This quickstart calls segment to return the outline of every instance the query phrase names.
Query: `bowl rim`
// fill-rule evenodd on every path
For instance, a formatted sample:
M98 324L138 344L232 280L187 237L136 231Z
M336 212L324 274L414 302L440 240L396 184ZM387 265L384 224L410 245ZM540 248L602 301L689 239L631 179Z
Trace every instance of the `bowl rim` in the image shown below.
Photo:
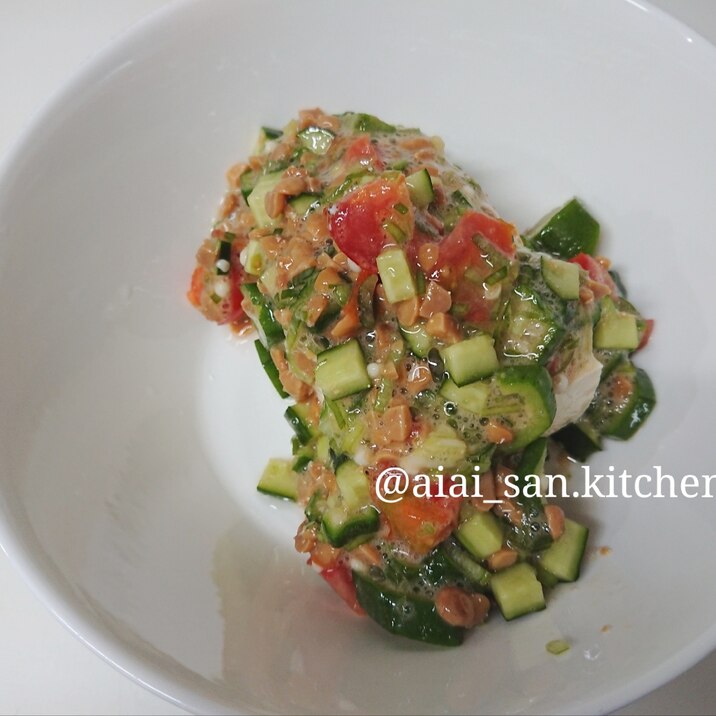
M40 549L33 549L34 535L32 531L23 536L20 524L27 518L13 509L6 495L0 492L0 548L35 596L71 634L112 667L139 685L170 703L191 713L247 713L226 708L216 699L202 695L148 660L144 659L114 634L88 606L79 604L77 597L54 565ZM170 18L176 18L201 6L201 0L171 0L120 31L100 49L87 57L33 112L23 128L0 158L0 191L22 162L35 137L59 109L75 96L81 95L137 43L143 44L152 34L160 30ZM659 665L647 670L638 677L599 696L575 701L567 713L608 713L625 706L674 679L716 650L716 621L710 628ZM713 54L716 63L716 47L699 32L648 0L617 0L636 8L659 22L667 24L685 40Z
M13 510L5 494L0 491L0 549L34 595L71 634L109 665L135 683L168 702L191 713L238 713L221 707L216 700L203 697L140 656L115 636L87 606L79 604L76 596L64 579L42 551L33 549L34 533L22 536L19 524L27 518ZM200 0L170 0L129 25L96 51L85 58L73 72L33 111L25 125L0 158L0 190L20 165L34 138L52 118L54 114L74 96L79 96L100 79L110 67L116 66L118 58L126 55L130 46L135 43L143 44L147 38L162 28L169 19L200 6Z

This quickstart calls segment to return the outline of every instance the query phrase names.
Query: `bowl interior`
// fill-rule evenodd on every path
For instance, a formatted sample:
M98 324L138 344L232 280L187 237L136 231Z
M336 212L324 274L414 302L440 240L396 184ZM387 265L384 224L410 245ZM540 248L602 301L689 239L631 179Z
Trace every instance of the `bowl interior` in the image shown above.
M248 155L257 126L285 123L301 106L363 110L443 136L450 156L476 176L500 212L524 228L575 193L603 220L603 252L615 260L639 308L659 322L652 343L639 359L658 387L659 407L643 431L628 444L615 444L591 462L593 471L653 472L655 464L674 475L709 473L714 330L708 315L715 215L712 193L716 148L709 140L716 122L715 52L660 12L627 1L522 3L395 1L182 3L145 22L92 63L56 97L7 161L0 179L0 376L0 487L2 543L52 609L95 649L142 682L195 711L441 713L594 712L613 708L666 681L716 644L711 598L716 586L716 564L708 551L716 534L709 500L590 499L566 505L592 527L592 546L610 546L610 556L591 551L582 580L553 593L548 610L507 626L498 616L454 652L396 640L349 613L291 549L300 510L256 495L255 480L267 457L287 454L288 436L279 401L256 365L252 347L205 323L183 298L196 247L211 225L228 165ZM545 642L564 637L573 644L566 657L547 655Z

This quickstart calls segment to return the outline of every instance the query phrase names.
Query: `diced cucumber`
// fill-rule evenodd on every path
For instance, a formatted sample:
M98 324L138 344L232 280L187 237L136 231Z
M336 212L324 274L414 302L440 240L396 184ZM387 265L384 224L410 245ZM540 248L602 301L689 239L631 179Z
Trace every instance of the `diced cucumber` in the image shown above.
M477 381L461 387L457 386L454 382L448 379L443 382L440 391L441 396L447 401L454 403L460 408L464 409L477 414L483 413L488 400L490 389L489 382L483 382Z
M448 560L462 575L467 581L470 587L482 592L488 591L492 574L477 562L454 540L450 538L441 545L441 549Z
M257 488L262 493L293 500L297 500L297 474L293 471L291 460L274 459L270 459L258 483Z
M265 255L258 240L252 238L241 252L240 259L244 269L249 274L255 276L260 276L265 267Z
M379 513L373 506L367 506L357 510L351 510L342 500L332 503L330 499L322 517L322 529L331 546L339 548L349 544L356 546L376 532L380 524Z
M541 269L542 275L548 287L561 298L567 300L579 299L580 283L580 270L578 264L568 262L546 256L542 256L541 261Z
M316 490L312 495L305 508L304 513L307 520L314 523L321 523L323 514L326 508L326 501L324 493L320 490Z
M539 555L539 564L541 568L562 582L575 582L579 577L581 563L585 552L589 531L586 527L569 519L565 519L564 533L546 550Z
M560 581L557 577L544 569L539 562L535 566L536 576L544 588L551 589L555 587Z
M512 545L526 551L533 552L545 549L552 543L552 539L547 522L541 498L532 490L528 492L527 488L532 484L532 480L527 480L528 476L533 475L540 476L544 474L544 467L547 451L547 438L539 438L527 446L524 450L515 471L517 478L515 485L519 492L513 501L522 509L522 519L519 525L510 525L510 531L507 538Z
M446 469L457 466L465 460L467 453L467 447L464 441L457 436L457 432L447 425L438 425L425 439L413 453L415 457L421 459L423 468L437 468L441 466Z
M318 434L315 428L312 427L307 418L307 407L303 404L297 404L288 408L283 415L294 431L300 443L304 445L310 442Z
M245 200L246 200L253 190L261 174L253 170L249 169L242 174L239 179L239 187Z
M319 435L315 443L315 459L327 465L331 458L331 445L329 437L326 435Z
M627 359L623 359L600 384L594 399L587 412L586 416L600 434L607 436L625 440L631 437L647 419L656 404L656 398L653 385L647 373L642 369L636 367Z
M335 134L329 130L314 126L311 126L297 133L297 136L302 146L317 155L323 155L327 153L331 146L335 138Z
M562 207L550 215L535 228L527 233L527 242L533 249L545 251L564 259L568 259L580 253L594 254L598 243L600 230L599 224L575 197Z
M275 188L282 176L283 172L279 171L260 176L253 190L247 197L247 202L259 227L264 228L274 228L278 223L268 215L265 206L265 199L267 194Z
M305 455L299 454L295 459L292 465L293 471L297 473L305 472L312 459L310 455Z
M386 582L378 582L363 574L353 572L358 601L369 617L390 633L416 640L443 646L458 646L463 642L465 629L448 625L438 614L434 602L423 597L419 597L414 594L409 594Z
M360 419L356 419L352 416L347 422L346 430L342 430L340 434L340 442L339 446L343 452L353 455L361 443L365 429L365 422Z
M300 217L304 217L311 211L317 208L320 204L320 195L309 193L303 193L289 200L289 204L292 210Z
M243 283L241 287L242 294L251 301L251 303L259 309L257 318L254 322L258 331L265 339L265 344L270 347L284 339L284 332L282 327L275 318L272 310L267 299L261 292L255 283Z
M254 343L260 362L271 382L281 398L287 398L288 396L281 383L278 371L274 363L268 350L263 345L260 340L256 340Z
M602 363L601 380L605 380L608 375L628 356L625 351L617 350L606 350L594 349L594 355L597 360Z
M545 609L546 605L542 585L537 578L534 568L526 563L520 563L493 575L491 582L492 591L504 618L508 621L527 614Z
M587 419L582 419L574 423L567 425L552 436L557 441L562 444L565 449L570 455L578 460L583 461L587 460L590 455L602 449L602 442L601 437L598 432Z
M454 586L459 582L464 581L463 576L448 559L441 547L437 547L420 561L416 562L413 558L407 557L402 548L390 542L382 542L383 562L383 572L387 581L400 586L403 590L408 591L412 590L416 587L430 590L434 592L442 586Z
M269 262L268 265L262 273L260 278L261 282L266 290L268 295L272 298L279 292L278 283L278 268L277 264L273 262Z
M356 133L395 133L398 129L393 125L389 124L372 115L365 113L356 113L348 112L343 115L344 121L347 127Z
M542 435L552 424L556 411L556 404L550 375L543 366L512 366L502 369L495 374L495 383L500 396L495 409L503 409L511 411L509 415L512 424L511 429L514 436L512 442L499 447L504 452L517 452Z
M333 203L354 189L365 184L369 183L374 180L374 174L365 169L361 169L350 173L345 178L334 190L329 193L324 201L327 205Z
M416 288L410 267L403 251L398 247L392 247L383 251L377 258L377 266L387 299L391 303L396 303L414 297L416 293Z
M546 438L539 438L530 444L525 448L517 466L516 471L518 478L523 478L528 475L543 475L548 446ZM517 485L522 492L524 485L518 480ZM522 495L522 500L532 499Z
M434 193L431 176L427 169L422 169L406 177L406 183L408 187L411 200L415 206L422 208L426 207L434 200Z
M218 244L216 259L216 271L217 275L228 275L230 271L231 252L232 242L235 237L235 235L225 231L224 239L219 241Z
M485 559L502 548L504 537L503 524L492 512L475 512L460 524L455 534L458 540L470 554L480 560Z
M338 485L343 503L351 510L355 510L367 506L371 506L371 501L369 481L361 467L351 460L346 460L340 465L336 471L336 481Z
M594 348L599 349L626 350L634 350L638 347L640 340L636 316L631 314L618 311L610 298L606 297L603 302L601 316L594 329Z
M508 306L506 325L501 335L500 350L505 359L513 364L537 363L542 364L546 363L558 346L564 334L564 328L559 324L554 315L544 304L537 292L526 282L522 281L514 287Z
M401 332L409 347L412 353L420 358L426 358L434 344L433 339L427 332L424 324L420 323L410 327L400 327Z
M335 400L369 388L371 384L371 380L367 372L365 360L357 339L350 339L349 341L329 349L319 354L315 375L315 381L328 399Z
M441 352L448 373L453 382L459 387L488 376L495 372L499 367L499 361L494 346L494 341L492 337L486 334L479 334L444 348Z

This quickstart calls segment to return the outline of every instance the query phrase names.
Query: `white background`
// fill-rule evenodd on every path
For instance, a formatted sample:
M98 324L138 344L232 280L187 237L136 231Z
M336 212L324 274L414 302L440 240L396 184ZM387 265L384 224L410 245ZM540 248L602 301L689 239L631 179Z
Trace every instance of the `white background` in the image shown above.
M173 714L185 713L121 676L73 637L36 599L14 571L8 559L0 551L0 713ZM8 148L31 116L87 58L138 19L165 4L168 0L0 0L0 154ZM623 714L716 714L716 652L686 674L619 712ZM716 44L716 0L654 0L656 4L670 11Z

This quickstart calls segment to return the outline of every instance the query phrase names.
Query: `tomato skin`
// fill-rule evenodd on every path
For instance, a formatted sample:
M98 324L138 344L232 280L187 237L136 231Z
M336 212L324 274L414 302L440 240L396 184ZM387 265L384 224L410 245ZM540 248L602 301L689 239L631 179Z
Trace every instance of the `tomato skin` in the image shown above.
M485 277L491 270L483 257L482 252L473 239L478 234L509 258L513 258L516 250L514 243L514 227L506 222L475 211L467 211L460 219L450 234L439 243L438 259L429 276L437 280L452 292L453 305L464 305L463 319L468 323L481 324L490 321L496 302L485 299L483 284L466 279L465 274L468 269L472 268Z
M364 611L358 602L355 584L351 572L346 566L341 564L337 566L323 569L320 573L323 578L331 587L346 603L354 612L360 615L365 615Z
M389 236L383 226L388 220L405 226L407 235L412 235L413 221L410 198L403 175L396 179L378 178L354 190L328 210L329 228L330 234L339 249L363 269L370 273L377 273L376 258L386 245L394 244L395 240ZM396 204L402 204L409 209L407 214L401 215L394 208Z
M241 284L245 282L246 275L240 260L240 252L242 247L238 242L234 242L231 249L230 266L228 278L230 286L229 298L227 311L221 323L235 324L241 326L247 322L247 316L241 305L243 301L243 294L240 289Z
M595 258L588 254L581 253L568 260L577 264L586 271L591 279L608 287L612 296L618 296L618 291L616 285L609 273Z
M390 503L378 499L375 502L386 518L391 528L391 536L404 540L416 554L426 554L446 539L456 526L461 502L461 497L440 497L435 494L425 497L416 497L411 488L398 502ZM445 486L444 493L448 493L449 488Z
M461 217L448 237L442 242L441 246L447 243L450 247L450 251L458 253L470 251L470 246L479 255L480 253L473 241L473 237L477 235L481 236L506 256L510 258L514 257L516 250L514 239L515 228L507 222L476 211L467 211Z
M355 140L348 148L343 156L343 161L348 168L358 164L373 168L377 171L382 171L384 168L384 164L375 145L371 141L369 135L363 135Z

